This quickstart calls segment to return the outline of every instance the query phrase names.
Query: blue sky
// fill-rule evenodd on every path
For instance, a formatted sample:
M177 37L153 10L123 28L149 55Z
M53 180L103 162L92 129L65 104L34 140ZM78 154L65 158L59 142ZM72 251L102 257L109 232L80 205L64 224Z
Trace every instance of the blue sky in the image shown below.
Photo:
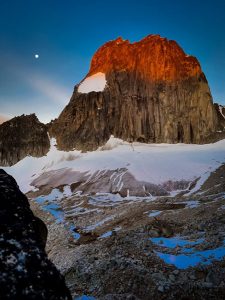
M214 100L225 104L225 1L221 0L188 1L162 0L120 0L108 1L97 0L93 1L69 0L41 0L37 1L31 0L0 0L0 114L11 116L35 112L42 121L48 121L57 116L68 102L72 93L74 85L80 81L88 71L91 58L97 48L107 41L121 36L133 42L141 39L145 36L152 33L175 40L182 46L186 53L196 56L200 62L208 80ZM36 53L40 55L38 59L34 57Z

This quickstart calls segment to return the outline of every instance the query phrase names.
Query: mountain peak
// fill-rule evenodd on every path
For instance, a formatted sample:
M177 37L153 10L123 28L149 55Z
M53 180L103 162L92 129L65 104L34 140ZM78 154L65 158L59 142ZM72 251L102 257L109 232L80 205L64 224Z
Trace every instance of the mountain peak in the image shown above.
M101 47L95 53L91 62L91 66L87 76L100 72L107 74L116 71L137 72L144 79L152 82L159 81L177 81L192 77L197 77L201 75L202 71L198 60L192 56L186 55L182 49L175 41L164 38L159 35L149 35L137 42L131 43L127 40L124 40L120 37L112 41L106 43Z
M12 165L16 163L28 155L38 157L45 155L48 151L50 146L49 140L47 132L47 126L40 122L35 114L25 115L15 117L7 121L0 125L0 165L5 166Z
M149 35L139 41L132 43L120 37L105 44L97 50L92 59L90 70L85 78L76 87L70 102L50 128L51 134L57 138L57 144L60 149L69 150L73 149L92 150L104 144L111 135L127 141L136 141L148 143L180 143L203 143L208 135L214 132L217 125L217 118L207 81L196 58L187 55L175 41L169 40L158 35Z

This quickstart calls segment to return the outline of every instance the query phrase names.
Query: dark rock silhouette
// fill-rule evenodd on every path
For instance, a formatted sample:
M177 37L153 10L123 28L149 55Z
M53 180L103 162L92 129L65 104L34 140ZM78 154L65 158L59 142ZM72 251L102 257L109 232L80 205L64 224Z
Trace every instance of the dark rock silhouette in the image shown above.
M0 168L0 300L18 300L24 299L30 300L34 299L41 300L72 299L68 290L65 284L64 279L53 264L48 259L44 249L47 235L47 228L41 220L35 217L30 209L28 201L24 194L19 189L15 180Z
M5 122L0 125L0 166L10 166L16 163L22 159L27 156L41 157L47 153L50 147L49 139L47 133L47 127L39 121L35 114L29 115L24 115L17 117Z
M85 79L99 73L104 73L107 81L104 91L84 93L79 92L79 85L75 86L74 92L70 101L58 118L50 125L50 133L57 138L57 144L60 149L69 150L74 148L84 150L93 150L106 142L111 135L127 141L135 141L151 143L159 142L174 143L180 142L189 143L203 143L211 133L215 132L217 125L217 115L213 106L212 98L207 81L196 58L186 55L176 42L168 40L157 35L151 35L138 42L134 43L119 38L104 45L95 53L92 60L90 70Z

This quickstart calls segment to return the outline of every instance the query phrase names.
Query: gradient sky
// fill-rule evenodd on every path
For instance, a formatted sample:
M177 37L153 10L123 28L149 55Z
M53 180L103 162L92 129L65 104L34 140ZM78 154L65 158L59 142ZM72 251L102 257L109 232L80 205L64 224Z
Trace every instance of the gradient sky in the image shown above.
M176 0L115 0L111 1L103 0L87 1L75 0L0 0L0 115L13 116L35 112L41 121L46 122L57 116L68 102L74 87L85 75L89 68L91 58L97 48L107 41L121 36L133 42L141 39L145 36L152 33L176 40L182 47L186 53L196 56L200 62L208 80L214 100L225 105L225 0L190 0L186 1ZM39 58L35 60L35 54L39 54Z

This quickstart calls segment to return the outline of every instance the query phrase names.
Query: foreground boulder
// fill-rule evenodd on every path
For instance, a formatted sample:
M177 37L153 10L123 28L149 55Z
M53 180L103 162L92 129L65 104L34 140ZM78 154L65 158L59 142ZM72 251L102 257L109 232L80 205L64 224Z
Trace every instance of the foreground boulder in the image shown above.
M25 299L29 300L33 299L42 300L72 299L63 278L55 267L48 259L44 249L46 240L47 228L41 220L35 217L30 209L27 198L21 193L14 179L2 170L0 168L0 271L0 300L6 299L13 300Z
M107 141L111 135L130 142L135 141L150 143L175 143L179 142L190 143L204 143L209 135L216 131L217 125L217 115L213 106L212 98L206 78L197 59L186 54L176 42L168 40L157 35L150 35L140 41L133 43L119 38L103 45L93 56L90 69L87 75L81 83L75 87L71 100L57 119L51 125L51 134L57 138L58 148L65 150L70 150L74 148L84 150L93 150Z
M41 157L47 153L50 147L50 144L47 132L47 127L39 121L35 114L29 115L24 115L17 117L5 122L0 125L0 166L10 166L16 163L27 156Z

